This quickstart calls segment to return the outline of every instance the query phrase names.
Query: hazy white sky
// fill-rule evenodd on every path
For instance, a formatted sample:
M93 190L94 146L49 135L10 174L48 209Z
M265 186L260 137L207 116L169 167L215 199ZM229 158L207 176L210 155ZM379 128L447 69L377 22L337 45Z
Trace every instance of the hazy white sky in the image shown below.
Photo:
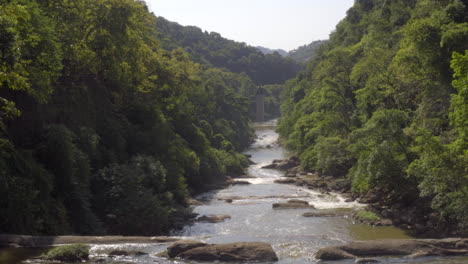
M153 13L158 16L162 16L171 21L184 25L193 25L207 31L216 31L226 38L246 43L253 46L262 46L274 49L280 48L288 51L309 43L315 40L326 39L339 21L344 18L346 12L352 5L355 0L145 0Z

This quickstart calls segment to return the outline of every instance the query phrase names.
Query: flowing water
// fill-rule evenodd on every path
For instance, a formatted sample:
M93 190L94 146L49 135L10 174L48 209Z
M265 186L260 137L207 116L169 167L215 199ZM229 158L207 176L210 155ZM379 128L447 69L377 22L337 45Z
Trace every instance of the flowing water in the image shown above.
M248 168L247 174L253 178L241 179L249 181L251 185L235 185L222 190L205 193L196 198L203 201L203 205L194 208L194 212L203 215L230 215L231 219L218 223L195 223L173 233L172 235L212 243L222 243L256 241L268 242L272 245L280 260L277 264L290 263L318 263L313 254L320 248L333 245L337 245L354 240L364 240L394 238L410 238L402 230L392 227L373 227L366 225L354 223L352 219L344 217L303 217L302 213L324 209L335 211L348 210L355 210L364 205L353 202L348 203L337 194L326 194L300 187L274 183L274 180L282 177L284 173L276 170L260 168L270 163L275 159L283 159L288 157L286 150L277 144L278 135L274 132L276 121L255 124L257 139L245 153L251 155L251 159L256 163ZM180 263L196 263L177 260L168 260L154 255L165 250L169 244L125 244L123 245L95 245L91 247L92 257L104 259L104 263L120 264L127 263L142 263L147 264L154 263L171 264ZM468 257L459 258L420 258L416 259L396 258L376 258L383 263L407 263L420 264L425 263L436 264L457 264L468 263ZM272 210L272 203L283 202L293 198L304 200L315 206L316 210L306 209ZM106 253L114 249L137 250L149 253L149 255L134 257L119 257L112 259L106 258ZM6 263L17 263L26 253L10 249L7 253L3 254L3 260L7 260L9 255L11 261ZM354 263L354 259L341 261L319 263L338 263L343 264ZM232 199L233 203L227 203L225 199ZM2 263L2 256L0 252L0 263ZM35 261L25 261L31 263Z

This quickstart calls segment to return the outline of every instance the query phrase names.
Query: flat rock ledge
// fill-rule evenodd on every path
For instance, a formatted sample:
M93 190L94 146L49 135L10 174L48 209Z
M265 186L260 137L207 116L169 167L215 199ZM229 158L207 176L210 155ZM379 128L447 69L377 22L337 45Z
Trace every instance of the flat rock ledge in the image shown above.
M198 261L223 261L227 262L231 261L242 262L258 262L256 261L265 262L278 261L278 257L272 248L270 244L261 242L244 242L224 244L207 244L202 242L190 240L183 240L175 243L170 246L167 251L169 257L174 258L176 257L182 259Z
M319 250L316 254L316 259L327 260L357 259L364 257L387 256L421 257L430 256L447 256L464 255L468 254L468 239L456 238L449 238L445 239L395 239L383 240L357 241L344 245L324 248Z
M4 234L0 234L0 247L45 247L63 244L73 244L77 243L90 244L111 244L134 243L167 243L179 240L178 238L162 236L149 237L139 236L34 236L22 235Z

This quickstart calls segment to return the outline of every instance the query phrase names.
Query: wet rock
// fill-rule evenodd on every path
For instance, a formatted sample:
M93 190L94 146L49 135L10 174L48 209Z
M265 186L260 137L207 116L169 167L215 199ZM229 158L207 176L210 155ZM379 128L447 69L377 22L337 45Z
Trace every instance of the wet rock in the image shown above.
M189 240L182 240L174 243L170 246L167 249L167 254L170 258L174 258L180 254L181 253L198 247L202 247L208 245L208 244L199 241Z
M203 205L203 203L197 200L192 198L188 198L187 200L186 198L186 204L192 206L198 206Z
M380 261L370 258L359 258L355 260L355 263L364 264L374 263L378 263Z
M233 199L226 199L225 202L228 203L233 203Z
M278 165L279 164L273 163L272 164L266 165L261 167L261 168L266 169L276 169Z
M232 217L228 215L204 215L199 217L195 220L198 222L202 222L215 223L221 222L227 219L229 219Z
M336 260L363 257L372 256L409 256L413 257L432 256L459 255L468 254L468 249L455 249L455 245L464 239L444 239L440 240L432 239L416 239L412 240L398 239L390 239L388 240L356 241L345 245L323 248L318 251L316 255L317 258L323 260Z
M274 181L275 183L284 184L292 184L296 183L296 180L291 178L287 178L289 179L279 179Z
M308 202L304 200L295 199L292 199L287 201L289 203L300 204L309 205L309 202Z
M393 222L389 219L385 219L378 221L373 224L376 226L392 226L393 224Z
M337 211L318 211L316 212L308 212L303 214L302 216L307 217L337 217L349 215L347 214L349 213Z
M294 165L288 161L285 161L278 163L276 169L285 171L293 167L294 167Z
M251 184L250 182L241 180L234 180L230 181L230 184L233 185L247 185Z
M314 209L314 206L308 204L300 203L292 203L286 202L288 203L274 203L272 206L273 209L303 209L305 208Z
M110 251L108 255L111 256L139 256L145 255L149 254L144 252L138 251L129 251L117 249L117 250Z
M288 173L283 177L288 177L291 178L296 177L298 176L294 173Z
M279 159L275 159L271 162L274 164L276 164L285 161L283 160Z
M270 244L259 242L243 242L239 243L219 244L198 247L185 251L177 255L178 258L199 261L230 261L253 262L258 261L263 262L274 261L278 261L278 258L276 254L273 250Z

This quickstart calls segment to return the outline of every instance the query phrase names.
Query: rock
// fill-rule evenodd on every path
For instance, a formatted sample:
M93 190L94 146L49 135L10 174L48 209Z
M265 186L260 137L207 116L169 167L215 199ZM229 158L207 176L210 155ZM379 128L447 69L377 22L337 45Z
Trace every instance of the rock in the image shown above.
M252 158L252 155L248 154L244 154L245 157L249 159Z
M444 239L440 240L432 239L389 239L387 240L357 241L345 245L323 248L318 251L316 255L317 258L323 260L335 260L373 256L409 256L413 257L430 256L459 255L468 254L468 249L454 249L456 244L463 240L461 239Z
M197 247L180 253L177 257L184 259L198 261L232 261L253 262L258 261L263 262L274 261L278 261L278 258L276 254L273 250L270 244L259 242L240 242L242 243L219 244Z
M274 181L275 183L284 184L295 184L296 182L296 180L291 178L287 178L289 179L279 179Z
M276 164L282 162L284 161L280 159L274 159L272 162L274 164Z
M251 184L250 182L241 180L234 180L229 183L232 185L247 185Z
M188 198L187 200L186 198L186 204L192 206L198 206L203 205L203 203L199 201L192 198Z
M272 208L275 209L306 209L304 208L314 209L314 206L308 204L298 203L292 203L286 202L288 203L276 203L272 205Z
M198 222L202 222L215 223L221 222L227 219L229 219L232 217L228 215L204 215L199 217L195 220Z
M182 240L174 243L170 246L167 249L167 254L170 258L174 258L183 252L199 247L207 246L208 244L199 241L189 240Z
M276 169L278 165L279 164L273 163L272 164L266 165L261 167L261 168L266 169Z
M108 255L111 256L139 256L145 255L149 254L144 252L138 251L128 251L118 249L116 250L110 251Z
M317 212L308 212L303 214L302 216L305 217L334 217L345 216L349 214L345 212L333 211L319 211Z
M74 244L68 245L60 246L53 248L44 255L39 258L49 260L65 262L81 262L85 261L89 259L89 252L90 246L83 244Z
M228 203L233 203L233 199L226 199L225 202Z
M376 226L392 226L393 224L393 222L389 219L383 219L379 221L378 221L375 223L373 224Z
M294 173L288 173L283 177L287 177L292 178L292 177L296 177L298 176Z
M359 258L355 260L355 263L364 264L373 263L377 263L380 261L370 258Z
M295 166L288 161L284 161L279 163L278 162L276 169L285 171Z
M287 201L288 203L292 203L299 204L309 205L309 202L308 202L304 200L295 199L292 199Z

